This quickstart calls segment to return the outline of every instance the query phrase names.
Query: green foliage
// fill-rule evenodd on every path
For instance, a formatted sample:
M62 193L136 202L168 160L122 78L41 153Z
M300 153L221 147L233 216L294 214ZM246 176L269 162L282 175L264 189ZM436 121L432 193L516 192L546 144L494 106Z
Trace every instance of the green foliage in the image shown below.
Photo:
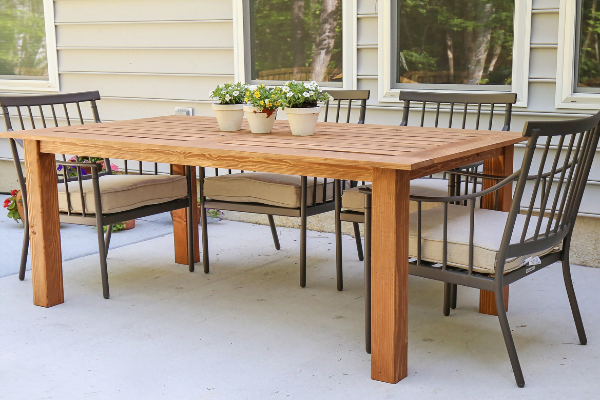
M0 0L0 75L43 76L47 76L47 59L43 0Z
M250 0L251 34L250 40L251 46L252 69L251 73L252 79L301 80L309 79L312 64L314 60L319 32L322 22L321 10L322 0ZM342 68L342 5L346 0L340 0L334 15L329 15L324 18L336 18L335 39L328 68L331 71ZM326 74L325 80L338 81L342 80L341 76L333 76ZM280 71L286 68L290 71Z
M13 219L17 222L21 221L21 216L18 210L17 204L17 196L19 192L18 190L12 190L10 196L4 202L3 207L8 210L8 217ZM18 202L22 204L22 199L19 199Z
M122 230L125 228L126 224L125 222L119 222L121 223L117 223L113 224L112 228L112 232L117 232ZM108 226L104 226L103 229L104 232L107 232Z
M248 89L248 85L244 84L238 82L234 84L227 83L218 85L214 90L210 92L209 97L214 99L218 99L221 104L240 104L244 103L245 94Z
M290 82L286 82L283 86L275 88L276 91L282 92L283 99L283 106L291 108L303 108L316 107L319 102L323 102L334 99L330 95L322 90L315 81L307 82L300 82L292 81Z
M261 85L254 87L249 87L245 94L245 101L250 104L258 108L259 113L265 111L270 114L283 104L283 92L277 88L273 89L261 84Z
M581 87L600 87L600 52L599 48L600 20L600 11L597 10L598 6L597 2L592 0L582 0L580 33L579 46L578 80L577 84Z
M475 67L484 70L478 84L489 84L502 85L510 83L512 72L512 63L514 0L398 0L398 13L397 17L398 37L397 79L426 83L466 83L468 75ZM477 48L477 39L487 38L487 47L481 49ZM480 52L483 56L483 62L476 57Z

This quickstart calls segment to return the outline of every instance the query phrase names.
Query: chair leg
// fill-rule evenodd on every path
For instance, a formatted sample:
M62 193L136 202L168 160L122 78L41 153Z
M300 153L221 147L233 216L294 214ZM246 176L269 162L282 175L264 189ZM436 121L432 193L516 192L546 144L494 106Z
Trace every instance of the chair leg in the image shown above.
M363 261L364 259L362 244L361 238L360 231L359 223L355 222L353 224L357 249L357 252L359 261Z
M456 284L452 284L451 289L451 297L450 308L452 309L456 309L457 303L457 286Z
M112 234L113 225L111 224L112 225L108 225L106 234L105 238L105 242L106 258L108 255L110 243L111 238Z
M524 387L525 383L518 357L511 332L505 308L505 303L503 289L501 286L500 288L495 290L496 307L501 328L507 349L515 378L518 387Z
M97 224L97 230L99 250L100 263L101 271L101 275L103 290L103 295L105 299L109 299L109 287L107 269L106 251L104 235L103 230L103 226L100 218Z
M444 295L443 314L444 316L448 316L450 315L451 297L451 284L446 282L444 282Z
M205 206L206 197L204 195L204 190L205 168L200 166L200 174L199 180L201 205L200 210L201 219L202 239L202 245L203 267L205 273L209 273L209 257L208 244L207 221L207 214Z
M365 252L364 257L365 289L365 344L367 353L371 355L371 196L365 196Z
M280 243L278 237L277 231L273 216L271 215L267 215L269 222L274 243L276 250L280 250Z
M571 308L577 331L579 338L580 344L585 345L587 344L587 339L581 316L576 298L572 280L571 275L568 253L567 254L562 262L563 275L567 293Z
M23 222L24 224L24 233L22 247L22 251L20 263L19 276L19 280L23 281L25 277L26 267L28 255L29 243L29 230L27 218L25 215Z
M306 287L306 248L307 214L307 177L302 175L301 180L301 225L300 232L301 236L300 245L300 285L302 288Z
M341 180L334 180L334 190L335 212L335 224L336 246L336 268L337 290L342 292L343 288L343 276L342 253L342 243L341 220Z

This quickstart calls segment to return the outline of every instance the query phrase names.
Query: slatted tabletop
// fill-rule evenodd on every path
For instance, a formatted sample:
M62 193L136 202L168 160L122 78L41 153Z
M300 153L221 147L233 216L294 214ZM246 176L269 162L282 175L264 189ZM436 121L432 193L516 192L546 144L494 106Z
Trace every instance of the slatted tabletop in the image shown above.
M89 151L98 150L89 154L124 158L109 149L116 147L129 150L137 149L148 154L134 154L142 160L155 161L149 154L164 151L219 155L241 158L258 155L266 160L290 161L311 161L338 167L349 166L356 168L382 168L408 170L415 170L453 159L463 158L523 141L521 132L502 132L470 130L333 123L319 123L314 136L302 137L292 136L287 121L276 121L272 134L251 134L245 121L242 130L237 132L221 132L214 117L165 116L152 118L44 129L10 133L1 133L0 137L16 137L42 141L42 151L58 153L78 149L72 146L88 146ZM233 165L218 165L222 167L236 167Z

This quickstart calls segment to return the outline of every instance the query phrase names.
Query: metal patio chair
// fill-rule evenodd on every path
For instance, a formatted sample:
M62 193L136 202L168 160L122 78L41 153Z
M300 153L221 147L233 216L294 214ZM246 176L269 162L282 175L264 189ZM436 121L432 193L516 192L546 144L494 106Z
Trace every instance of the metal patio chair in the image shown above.
M341 196L341 191L350 183L325 178L292 176L279 174L261 173L243 171L235 173L228 169L226 175L219 175L219 169L215 169L215 176L207 178L205 168L200 168L200 188L203 256L204 272L209 273L209 259L206 209L213 209L262 214L267 214L276 250L281 249L273 216L299 217L301 221L300 260L300 287L306 287L306 247L307 217L331 211L335 208L334 196ZM332 103L326 101L324 122L328 122L330 112L335 109L335 123L340 122L340 118L342 107L347 107L345 122L349 123L351 119L353 102L357 102L359 106L358 124L364 124L366 112L366 103L370 95L370 90L338 90L329 92L334 99Z
M106 158L101 163L81 162L80 157L75 155L75 162L67 161L66 155L62 155L62 161L56 160L58 181L59 214L61 223L95 226L97 230L103 291L104 298L109 299L109 289L107 267L107 257L113 224L183 208L188 208L188 218L191 222L192 207L196 204L195 194L191 191L192 185L190 167L186 167L186 176L170 175L158 175L158 164L154 164L155 175L142 175L142 163L139 161L139 174L128 175L127 159L125 162L125 174L112 174L110 159ZM0 96L0 102L7 130L14 131L15 125L23 130L70 125L74 123L84 124L85 119L80 103L89 103L91 107L93 122L100 123L96 102L100 98L99 91L77 93L35 96ZM27 202L27 187L18 152L18 146L23 146L23 140L9 139L22 195L25 215L23 217L24 235L19 275L19 280L24 280L29 246L29 234ZM188 252L190 272L194 269L192 224L188 224ZM103 233L103 226L107 226L106 237Z
M500 182L489 188L476 193L458 196L433 197L411 196L411 200L417 202L418 210L410 214L409 235L409 273L417 276L494 292L499 320L517 385L522 388L525 383L506 314L503 288L556 262L561 262L566 289L580 343L585 346L587 341L571 278L569 255L571 238L600 135L600 114L577 120L554 122L527 122L522 135L528 139L521 168L511 175ZM476 208L476 202L484 196L493 196L499 189L516 180L516 186L510 212L505 212ZM369 189L363 189L366 195L367 245L368 250L365 258L366 317L367 351L370 351L370 273L371 269L370 248L371 195ZM534 154L539 145L540 164L535 174L530 175ZM427 201L444 204L424 211L421 205ZM481 174L471 174L482 179L491 178ZM469 206L460 206L455 203L467 201ZM521 204L527 204L526 210L521 211Z
M436 128L442 124L440 117L440 111L448 111L447 128L474 128L478 130L486 122L485 129L489 130L493 129L494 117L503 116L504 118L501 130L506 131L510 130L512 111L512 106L516 101L516 93L453 93L412 91L402 90L399 96L400 100L404 101L402 121L399 126L409 126L409 115L418 113L419 122L418 126L424 127L427 113L435 112L435 119L433 124ZM476 178L455 173L451 174L444 173L439 176L432 176L411 180L411 194L427 196L442 196L472 193L481 188L481 182ZM338 270L342 271L341 221L353 222L359 260L363 261L363 255L359 227L359 223L364 223L364 195L359 191L365 185L345 191L337 211L336 220L336 266ZM457 290L456 285L447 285L447 289L451 294L451 308L456 308ZM475 172L484 163L480 162L464 166L459 169L468 172ZM338 279L338 291L343 289L342 274ZM415 108L411 113L411 103L421 103L421 107ZM482 114L489 114L489 118L485 122L481 121ZM413 210L417 205L413 202L411 206ZM427 109L428 104L434 107ZM469 115L475 117L470 119Z

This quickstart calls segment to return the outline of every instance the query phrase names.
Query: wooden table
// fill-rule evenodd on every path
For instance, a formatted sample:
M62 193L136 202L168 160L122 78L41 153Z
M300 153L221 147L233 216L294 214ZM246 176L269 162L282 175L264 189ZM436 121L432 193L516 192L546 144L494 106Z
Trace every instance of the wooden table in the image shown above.
M485 173L508 176L512 171L513 144L523 140L521 133L370 125L319 123L315 135L310 137L292 137L286 121L277 121L272 135L251 134L247 129L237 132L219 132L215 118L201 117L167 116L154 118L0 134L0 137L17 137L25 140L34 296L34 304L47 307L63 303L62 270L56 177L55 154L82 154L119 159L130 159L173 164L248 170L373 182L372 247L372 379L395 383L407 376L408 302L408 240L409 180L485 159ZM499 197L503 208L510 203L511 189L507 185Z

